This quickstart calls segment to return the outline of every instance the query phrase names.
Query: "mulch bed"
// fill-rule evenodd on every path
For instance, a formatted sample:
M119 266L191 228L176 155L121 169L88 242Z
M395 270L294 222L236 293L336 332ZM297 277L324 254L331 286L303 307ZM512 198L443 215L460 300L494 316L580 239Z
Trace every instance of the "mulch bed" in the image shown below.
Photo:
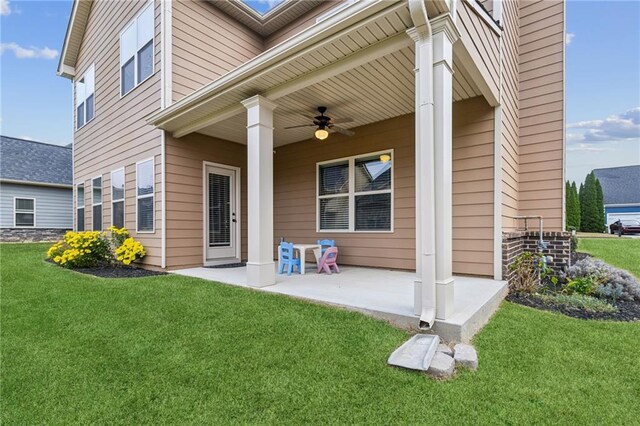
M571 317L585 319L611 320L628 322L640 320L640 303L628 301L617 301L613 305L619 310L616 312L589 312L579 309L547 303L540 299L526 295L518 294L509 294L506 298L508 301L530 307L549 311L558 312Z
M85 274L103 278L136 278L163 275L167 275L167 272L155 271L129 266L113 267L115 266L98 266L100 267L86 268L82 268L70 269L74 271ZM45 261L55 264L49 258Z

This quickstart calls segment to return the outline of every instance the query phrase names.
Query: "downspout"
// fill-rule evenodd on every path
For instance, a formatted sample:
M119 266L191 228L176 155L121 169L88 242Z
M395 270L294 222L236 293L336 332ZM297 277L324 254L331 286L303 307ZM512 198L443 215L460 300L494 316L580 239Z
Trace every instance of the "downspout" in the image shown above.
M420 259L417 259L421 282L421 308L419 324L419 329L429 329L434 325L436 313L435 308L436 297L435 272L435 173L434 141L433 60L432 30L429 21L425 0L408 0L409 9L415 29L412 35L416 43L416 72L418 77L416 84L416 155L417 161L422 162L419 166L418 189L420 196L420 214L417 221L421 238Z

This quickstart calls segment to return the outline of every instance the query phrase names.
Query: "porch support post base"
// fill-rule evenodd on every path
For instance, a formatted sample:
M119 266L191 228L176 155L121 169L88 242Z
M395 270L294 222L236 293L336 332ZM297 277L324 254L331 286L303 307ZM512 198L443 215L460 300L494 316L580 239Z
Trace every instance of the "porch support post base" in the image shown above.
M247 262L247 281L250 286L257 287L266 287L275 284L275 264L272 260L271 262L261 263L257 263Z
M444 281L436 280L436 318L443 320L452 316L454 311L454 278L452 277Z
M275 284L274 246L273 195L273 114L276 104L260 95L256 95L242 102L243 106L247 109L247 129L248 223L248 251L247 274L248 285L262 287Z

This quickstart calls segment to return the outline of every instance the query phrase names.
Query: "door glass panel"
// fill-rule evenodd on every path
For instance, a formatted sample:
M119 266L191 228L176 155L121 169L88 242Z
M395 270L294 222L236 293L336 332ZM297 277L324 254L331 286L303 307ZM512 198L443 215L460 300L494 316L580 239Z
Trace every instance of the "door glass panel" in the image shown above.
M230 176L211 173L209 175L209 247L231 247L231 181Z

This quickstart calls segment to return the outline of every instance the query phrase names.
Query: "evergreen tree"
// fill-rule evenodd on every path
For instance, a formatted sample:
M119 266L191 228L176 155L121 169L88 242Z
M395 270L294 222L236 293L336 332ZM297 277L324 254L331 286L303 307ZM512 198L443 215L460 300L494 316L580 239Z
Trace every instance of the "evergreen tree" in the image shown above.
M601 225L600 232L605 232L606 228L604 213L603 192L602 187L598 179L594 175L596 190L596 203L597 213L594 213L598 219Z
M574 229L578 230L580 227L580 204L575 182L571 183L567 180L565 187L566 199L565 203L566 213L566 229L569 230Z
M580 195L580 209L581 213L580 222L580 230L584 232L602 232L604 226L602 201L599 202L598 188L599 184L593 172L592 172L587 175L583 186L581 186Z
M577 188L575 181L571 184L571 188L574 200L573 212L574 214L572 223L576 230L580 230L581 214L581 210L580 201Z

